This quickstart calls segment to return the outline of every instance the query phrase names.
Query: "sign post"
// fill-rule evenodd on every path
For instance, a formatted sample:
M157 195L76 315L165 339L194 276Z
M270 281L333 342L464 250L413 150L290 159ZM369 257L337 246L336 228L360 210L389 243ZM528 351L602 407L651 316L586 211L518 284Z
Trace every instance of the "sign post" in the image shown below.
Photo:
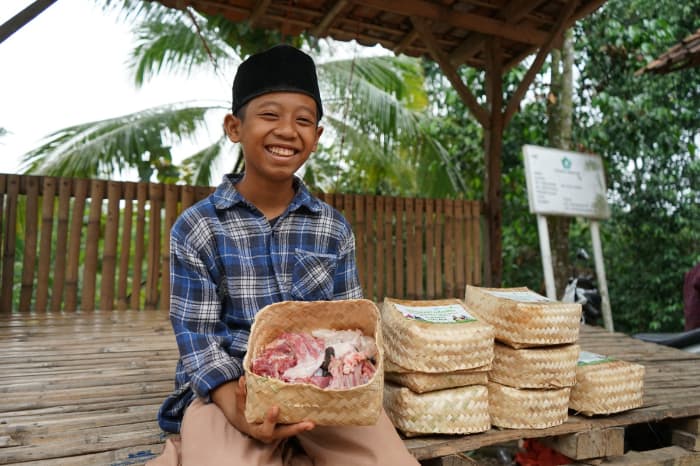
M605 181L602 160L599 156L531 145L524 145L523 149L528 197L530 212L536 213L547 296L551 299L557 299L551 257L551 252L546 215L584 217L591 220L591 233L598 284L601 294L603 319L606 330L613 331L613 324L604 266L598 220L608 218L610 213L607 203Z

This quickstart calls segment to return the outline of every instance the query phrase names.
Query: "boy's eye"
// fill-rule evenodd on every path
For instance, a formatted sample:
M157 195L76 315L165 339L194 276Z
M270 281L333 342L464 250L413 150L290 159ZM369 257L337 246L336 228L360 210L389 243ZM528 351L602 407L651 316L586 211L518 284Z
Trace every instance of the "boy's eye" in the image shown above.
M304 117L300 117L296 119L300 124L309 125L313 124L314 123L310 118Z
M259 114L264 118L276 118L277 116L277 114L273 112L263 112Z

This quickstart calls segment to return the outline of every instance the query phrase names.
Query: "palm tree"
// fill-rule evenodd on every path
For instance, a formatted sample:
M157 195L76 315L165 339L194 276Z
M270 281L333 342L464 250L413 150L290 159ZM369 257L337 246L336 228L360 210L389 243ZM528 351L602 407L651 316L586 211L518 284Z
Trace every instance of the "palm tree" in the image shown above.
M318 189L408 195L430 195L438 186L442 192L447 185L454 194L463 191L464 183L460 173L452 168L444 148L427 135L427 103L421 61L405 57L357 55L343 59L325 59L336 44L305 37L293 38L294 45L312 50L316 56L326 112L323 123L333 142L323 146L307 165L304 177L311 186ZM228 101L212 103L188 102L169 104L105 120L86 123L59 130L49 135L43 145L27 153L23 160L23 172L61 176L106 177L136 169L141 180L148 181L155 177L162 182L183 181L192 184L213 184L211 166L216 160L231 154L232 146L223 136L185 159L179 167L173 166L171 145L189 139L207 125L207 115L229 107ZM108 0L104 0L106 9L118 8L125 19L139 19L134 31L138 41L130 64L137 87L162 72L191 72L195 69L214 66L216 73L241 61L239 57L268 47L283 40L277 32L252 29L243 23L233 23L220 17L206 17L189 10L184 12L166 8L150 2L130 1L113 6ZM234 155L231 167L234 171L241 168L241 157Z

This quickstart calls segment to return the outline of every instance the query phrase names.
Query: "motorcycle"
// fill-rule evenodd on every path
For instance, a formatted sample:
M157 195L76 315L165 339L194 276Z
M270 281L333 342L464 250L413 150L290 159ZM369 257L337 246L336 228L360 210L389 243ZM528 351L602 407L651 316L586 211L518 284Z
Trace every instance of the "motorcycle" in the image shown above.
M592 274L575 271L574 275L569 278L561 302L574 302L582 304L582 323L601 326L602 313L601 308L601 296ZM637 339L679 349L694 354L700 354L700 328L679 332L668 332L662 333L648 332L636 333L631 336ZM576 258L581 261L589 261L589 254L583 249L579 249Z
M574 302L582 305L582 323L592 325L596 325L600 326L600 321L602 317L601 305L602 301L601 295L595 283L595 279L591 273L586 273L579 269L574 268L574 274L568 279L561 302ZM584 249L578 249L576 259L580 261L589 261L590 257Z

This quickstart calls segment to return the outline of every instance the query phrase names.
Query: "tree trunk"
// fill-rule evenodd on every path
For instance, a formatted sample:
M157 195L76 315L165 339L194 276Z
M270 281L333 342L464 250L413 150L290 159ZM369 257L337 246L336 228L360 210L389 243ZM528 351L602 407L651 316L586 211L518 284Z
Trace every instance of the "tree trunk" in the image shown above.
M573 105L572 101L573 87L573 42L571 28L565 32L562 50L553 49L551 53L552 64L551 69L551 87L547 102L548 124L548 139L551 147L567 150L571 148ZM571 217L551 216L549 222L551 247L555 284L558 298L562 296L570 272L569 259L569 232Z

